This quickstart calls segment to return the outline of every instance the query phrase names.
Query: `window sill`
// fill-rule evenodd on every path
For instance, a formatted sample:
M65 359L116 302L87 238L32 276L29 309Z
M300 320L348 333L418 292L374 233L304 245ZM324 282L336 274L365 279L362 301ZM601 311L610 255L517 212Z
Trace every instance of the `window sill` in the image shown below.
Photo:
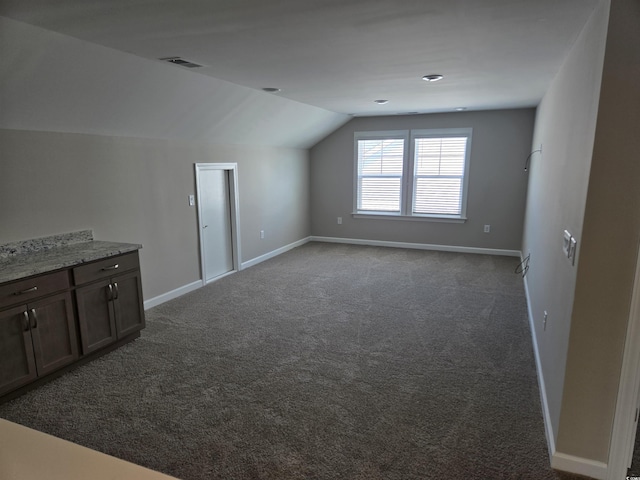
M439 215L397 215L391 214L371 213L356 212L352 213L352 218L363 219L395 220L427 222L456 223L465 223L467 219L466 217Z

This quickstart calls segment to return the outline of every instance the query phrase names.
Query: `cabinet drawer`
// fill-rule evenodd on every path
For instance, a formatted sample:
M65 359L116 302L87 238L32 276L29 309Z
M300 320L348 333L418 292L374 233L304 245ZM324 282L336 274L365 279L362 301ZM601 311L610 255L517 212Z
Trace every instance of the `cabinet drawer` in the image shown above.
M69 278L68 271L61 271L55 273L47 274L2 285L0 285L0 308L10 305L20 303L25 303L35 298L41 297L59 291L64 290L69 288Z
M112 257L73 268L74 281L75 285L80 285L101 279L108 278L120 272L131 270L139 268L138 251L126 254Z

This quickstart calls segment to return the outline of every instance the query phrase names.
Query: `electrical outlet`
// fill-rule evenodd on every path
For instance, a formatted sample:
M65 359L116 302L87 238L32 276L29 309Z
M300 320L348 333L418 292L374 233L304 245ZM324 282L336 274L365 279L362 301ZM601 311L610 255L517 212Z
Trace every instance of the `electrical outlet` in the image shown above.
M340 225L342 224L342 217L337 217L337 224Z
M265 234L264 230L260 230L260 239L264 239L265 238Z
M491 226L487 224L485 224L484 227L484 233L490 233Z
M548 315L547 311L545 309L543 319L543 330L546 331L546 330Z

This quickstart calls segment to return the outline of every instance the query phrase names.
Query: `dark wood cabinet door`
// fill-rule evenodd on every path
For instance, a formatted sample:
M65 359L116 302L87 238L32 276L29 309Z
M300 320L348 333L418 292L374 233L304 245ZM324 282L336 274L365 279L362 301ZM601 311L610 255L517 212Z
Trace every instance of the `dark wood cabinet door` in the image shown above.
M34 380L37 374L26 305L5 310L0 313L0 395L13 390Z
M140 275L139 271L133 271L128 273L116 276L112 278L112 283L114 291L114 305L118 338L122 338L128 335L144 328L145 324L142 297L142 292Z
M111 300L114 291L109 279L81 287L76 290L76 295L82 352L86 354L95 351L116 341L117 337L113 304Z
M78 358L78 342L73 313L72 299L69 292L64 292L33 303L28 304L31 333L38 376L45 375L73 362Z

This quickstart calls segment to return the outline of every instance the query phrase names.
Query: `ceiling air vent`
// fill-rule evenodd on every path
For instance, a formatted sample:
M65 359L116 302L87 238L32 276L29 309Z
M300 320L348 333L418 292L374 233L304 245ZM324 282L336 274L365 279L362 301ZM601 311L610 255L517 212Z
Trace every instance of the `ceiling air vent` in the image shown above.
M198 68L203 67L203 65L197 64L179 57L167 57L163 58L160 58L160 60L177 65L188 68Z

